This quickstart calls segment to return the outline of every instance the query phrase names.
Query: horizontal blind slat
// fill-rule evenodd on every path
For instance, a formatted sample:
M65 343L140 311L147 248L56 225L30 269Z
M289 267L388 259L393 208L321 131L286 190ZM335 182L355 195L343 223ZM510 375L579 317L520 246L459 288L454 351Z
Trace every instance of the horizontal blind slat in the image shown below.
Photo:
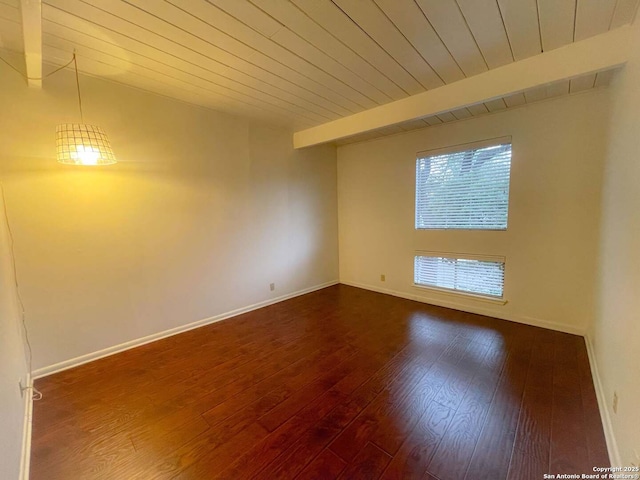
M507 224L511 155L511 145L507 143L448 154L441 154L418 158L416 165L416 210L415 227L419 229L506 229Z
M450 258L430 256L415 256L414 269L414 282L419 285L431 286L502 298L504 283L504 262L490 261L460 258Z

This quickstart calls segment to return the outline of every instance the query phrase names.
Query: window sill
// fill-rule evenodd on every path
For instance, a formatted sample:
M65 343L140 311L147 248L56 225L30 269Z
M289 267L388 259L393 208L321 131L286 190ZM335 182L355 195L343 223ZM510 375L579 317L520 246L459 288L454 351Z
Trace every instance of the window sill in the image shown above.
M422 285L413 283L414 288L452 296L460 298L466 298L484 302L493 304L498 305L504 305L508 303L507 299L481 295L459 291L441 288Z

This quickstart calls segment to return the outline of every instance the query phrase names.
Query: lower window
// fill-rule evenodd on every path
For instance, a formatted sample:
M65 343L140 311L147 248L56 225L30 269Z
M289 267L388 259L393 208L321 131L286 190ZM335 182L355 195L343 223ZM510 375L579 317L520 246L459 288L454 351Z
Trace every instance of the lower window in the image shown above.
M414 283L419 286L431 287L497 298L503 298L504 274L505 260L483 260L467 258L460 258L456 256L435 256L419 255L415 256L414 271Z

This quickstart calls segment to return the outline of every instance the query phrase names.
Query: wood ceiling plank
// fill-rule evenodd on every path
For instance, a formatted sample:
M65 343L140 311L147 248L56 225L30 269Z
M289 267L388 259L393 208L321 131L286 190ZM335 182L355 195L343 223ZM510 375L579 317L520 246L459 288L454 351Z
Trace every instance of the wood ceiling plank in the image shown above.
M8 21L17 23L21 23L22 18L21 16L20 9L12 5L6 3L0 2L0 17Z
M496 0L458 0L458 4L475 39L489 68L494 68L513 62L513 57L499 8Z
M570 80L564 80L560 82L556 82L551 84L546 87L547 93L547 98L551 98L553 97L565 95L570 92Z
M368 108L373 105L378 105L386 103L392 100L392 98L376 88L376 87L359 76L312 44L303 39L289 29L282 29L270 38L271 40L304 59L344 84L356 90L365 100L359 99L358 103Z
M173 0L150 2L146 0L46 0L50 4L81 20L67 31L62 20L50 28L47 51L68 50L67 41L89 48L95 65L112 63L136 65L136 81L158 75L157 81L166 90L173 87L211 104L210 96L242 104L246 112L254 108L283 121L314 125L407 99L407 93L422 95L426 89L466 80L463 75L474 75L524 58L587 38L631 21L640 0ZM436 112L448 121L482 113L481 108L494 110L522 104L543 94L529 91L487 101L488 107L480 104ZM603 72L545 86L544 98L607 84L612 74ZM20 0L0 0L0 25L13 25ZM4 27L0 48L10 48L6 38L15 36L16 26ZM90 26L79 26L86 19Z
M7 0L4 2L0 1L0 49L16 52L24 53L24 43L21 24L22 20L20 11L19 4L13 4Z
M0 3L4 4L11 7L18 9L20 8L20 0L0 0Z
M394 125L392 126L385 127L383 128L375 131L375 133L380 134L377 136L385 136L392 135L400 133L402 133L405 131L398 125Z
M593 88L595 84L596 76L595 74L591 75L588 75L575 78L570 81L570 93L575 93Z
M178 88L174 85L159 81L154 78L148 77L129 71L117 77L109 77L108 72L120 71L120 66L101 62L83 56L80 60L83 67L83 73L103 79L107 78L110 81L128 86L137 88L167 97L188 103L230 113L236 115L240 113L249 117L273 121L284 126L288 120L266 112L261 112L257 109L248 107L243 103L230 101L226 98L217 98L200 95L192 91ZM58 66L67 62L72 52L43 44L43 51L46 57ZM90 115L91 110L90 102L86 102L85 109Z
M467 77L486 71L488 67L480 51L460 9L454 0L415 0L445 45Z
M488 108L483 104L485 103L481 103L473 105L467 107L468 109L472 114L472 115L477 116L485 114L489 112Z
M509 95L503 98L507 106L507 108L510 108L520 106L526 104L526 99L523 93L515 93L517 94Z
M502 98L498 98L498 99L491 100L484 103L487 108L489 112L494 112L503 110L507 108L507 106L505 102Z
M577 0L575 32L574 40L577 41L608 31L612 21L614 12L616 5L616 0Z
M420 55L372 0L332 0L338 7L356 23L399 63L426 89L436 88L444 84L443 80L437 75L431 67Z
M293 3L274 0L264 0L252 2L259 8L282 24L289 30L302 39L312 45L324 55L329 56L343 67L348 69L359 77L360 81L364 81L370 85L375 87L379 92L383 92L386 97L382 98L376 93L373 98L380 102L385 102L389 99L399 99L408 96L405 92L346 45L337 39L318 24ZM280 32L273 35L272 39L276 40ZM311 60L313 57L304 57Z
M294 148L301 148L335 140L339 138L415 119L446 112L531 89L545 86L554 82L596 73L602 71L620 67L626 63L629 57L631 27L625 26L600 35L491 70L484 73L443 86L434 91L429 91L308 129L294 133Z
M443 123L441 119L436 116L429 116L424 119L425 122L431 126L433 126L438 125Z
M399 125L400 128L405 131L409 131L424 128L429 126L429 124L422 119L417 119L419 120L408 121L410 122L405 122Z
M0 30L2 34L0 38L0 48L9 51L23 53L24 51L24 45L22 35L22 28L20 23L0 18ZM20 70L22 68L16 67Z
M577 0L538 0L539 18L543 51L548 51L562 46L572 42L574 38L574 31L576 4Z
M538 15L536 0L498 0L498 2L513 54L513 56L516 61L536 55L542 52Z
M464 78L464 74L414 0L374 0L396 27L440 77L447 84Z
M295 120L311 123L316 123L306 116L280 108L262 100L210 84L204 86L194 83L191 77L182 78L168 68L162 68L152 69L112 55L77 44L50 34L45 34L46 45L51 49L55 49L60 52L68 52L70 58L76 49L78 56L79 69L83 72L88 61L96 62L103 66L100 76L110 78L119 78L130 74L134 74L142 78L152 79L161 84L190 92L201 98L229 104L242 105L245 111L254 111L254 115L260 112L267 112L271 117L279 119L280 123Z
M145 14L136 8L119 2L101 2L96 7L76 0L51 0L56 8L99 26L109 35L118 34L168 53L166 63L171 63L175 57L240 80L236 75L248 75L256 80L292 94L340 115L352 113L355 109L349 109L338 103L344 101L347 106L352 104L342 96L335 94L336 103L319 93L330 93L321 86L318 93L312 90L318 83L300 75L281 64L242 44L231 53L208 43L197 39L199 50L183 45L180 41L187 44L194 38L181 30L177 30L175 42L153 31L156 25L164 26L164 23L147 15L142 18L150 17L154 22L144 28L116 15L117 14L127 18L130 11L139 16ZM107 11L99 6L107 7L111 5L111 11ZM296 83L283 78L287 76ZM251 62L241 56L249 57Z
M282 24L274 19L264 14L248 1L228 0L207 0L212 4L249 26L264 36L270 38L283 28Z
M304 111L320 117L336 117L336 114L269 85L239 71L234 70L200 55L192 50L184 49L160 37L157 41L152 42L153 46L147 45L129 37L108 30L62 11L45 5L44 14L50 29L59 29L55 33L63 37L70 35L80 46L92 42L88 45L97 48L95 37L129 51L128 56L138 54L149 59L193 75L193 81L197 83L203 80L245 93L249 93L262 100L266 99L275 104L292 106L293 110L299 113ZM71 30L67 33L59 30L61 26L67 27ZM101 48L105 51L108 46L103 44ZM82 33L87 37L79 37Z
M261 35L258 43L249 48L239 40L239 32L235 32L232 25L223 24L224 29L217 28L208 21L217 19L217 8L208 2L189 0L174 0L170 2L149 2L145 0L127 0L130 4L138 7L139 11L129 13L136 16L136 22L154 23L154 31L172 39L180 37L196 50L203 48L202 42L222 49L228 52L232 49L248 50L239 58L250 58L258 50L298 71L309 78L313 78L338 94L354 103L356 108L370 108L377 104L371 99L346 83L326 72L305 59ZM106 0L91 0L94 2ZM285 30L281 29L276 34Z
M547 90L546 86L542 86L525 91L524 93L527 103L537 102L543 100L547 98Z
M362 95L360 102L364 107L389 102L392 98L368 82L306 39L307 35L312 35L314 31L306 32L304 37L294 32L283 24L281 17L291 15L292 9L294 16L297 9L293 5L287 2L273 2L261 0L258 7L250 2L234 2L235 5L242 3L244 17L236 17L242 22L255 29L254 22L261 19L268 19L277 23L279 28L267 38L318 68L330 76L351 87ZM194 12L192 7L189 12L200 18L199 12ZM220 2L226 5L230 2Z
M423 92L425 89L397 62L357 25L334 4L329 0L292 0L295 5L303 11L319 25L350 48L401 88L404 92L410 95Z
M436 117L440 119L443 123L451 122L456 120L456 117L450 112L444 112L436 115Z
M163 50L156 48L164 45L153 41L153 47L116 32L107 30L102 27L50 6L44 4L43 17L46 22L45 30L63 38L69 38L75 41L112 54L119 50L123 51L122 55L128 56L135 55L142 58L158 62L194 76L195 82L199 78L246 92L253 91L256 98L264 95L285 101L325 118L331 117L336 118L338 115L320 106L264 82L260 82L254 77L229 68L189 50L185 51L169 41Z
M596 76L594 87L604 87L609 85L616 71L617 70L608 70L603 72L599 72Z
M462 108L464 109L458 109L454 110L451 112L456 118L456 119L460 120L472 117L473 116L470 111L466 108Z
M224 46L228 53L236 58L235 62L245 62L256 65L269 74L277 76L286 81L300 86L309 93L334 104L342 110L342 114L349 112L360 111L363 107L332 88L336 81L342 89L345 85L331 77L325 85L326 74L299 57L273 42L267 41L262 34L216 6L201 0L169 0L172 4L181 9L195 13L201 21L208 25L213 39L218 43L221 32L225 41ZM233 58L228 62L234 62Z
M616 5L611 23L610 28L617 28L624 25L632 22L635 16L638 9L639 0L617 0Z
M178 56L186 56L196 63L205 62L213 68L211 61L216 62L233 70L241 71L283 89L288 89L300 96L307 94L315 98L315 102L342 115L356 111L363 108L323 86L318 87L317 82L301 75L285 66L271 59L248 46L228 36L224 45L229 51L201 39L144 12L137 8L119 1L111 1L93 0L93 6L76 0L50 0L54 6L109 29L124 34L141 42L151 44ZM135 19L140 23L134 23L128 19ZM289 82L284 76L297 83ZM251 30L256 36L262 36ZM176 48L181 52L176 54Z
M313 123L319 123L326 121L325 117L317 114L304 108L282 102L270 96L240 84L231 79L213 74L207 71L197 72L202 75L194 74L192 66L190 73L178 68L178 61L169 65L162 62L136 52L122 49L122 45L115 45L104 40L74 30L65 26L70 22L61 25L50 21L45 17L44 22L45 28L44 32L49 45L61 48L71 49L74 45L87 48L83 52L87 57L96 59L95 54L104 54L119 60L126 65L128 63L148 70L147 75L152 75L152 72L192 85L216 95L223 95L263 109L267 106L277 112L291 114L305 118Z

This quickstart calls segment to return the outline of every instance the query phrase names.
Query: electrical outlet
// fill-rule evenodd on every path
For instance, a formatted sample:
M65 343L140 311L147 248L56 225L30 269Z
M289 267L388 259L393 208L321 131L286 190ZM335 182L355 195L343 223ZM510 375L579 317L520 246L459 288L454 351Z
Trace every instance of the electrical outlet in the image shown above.
M613 406L612 404L613 411L616 415L617 414L618 406L618 397L617 392L614 392L613 399Z
M380 277L380 281L385 282L386 280L386 276L385 274L381 274Z
M270 283L270 291L274 291L275 289L275 283Z

